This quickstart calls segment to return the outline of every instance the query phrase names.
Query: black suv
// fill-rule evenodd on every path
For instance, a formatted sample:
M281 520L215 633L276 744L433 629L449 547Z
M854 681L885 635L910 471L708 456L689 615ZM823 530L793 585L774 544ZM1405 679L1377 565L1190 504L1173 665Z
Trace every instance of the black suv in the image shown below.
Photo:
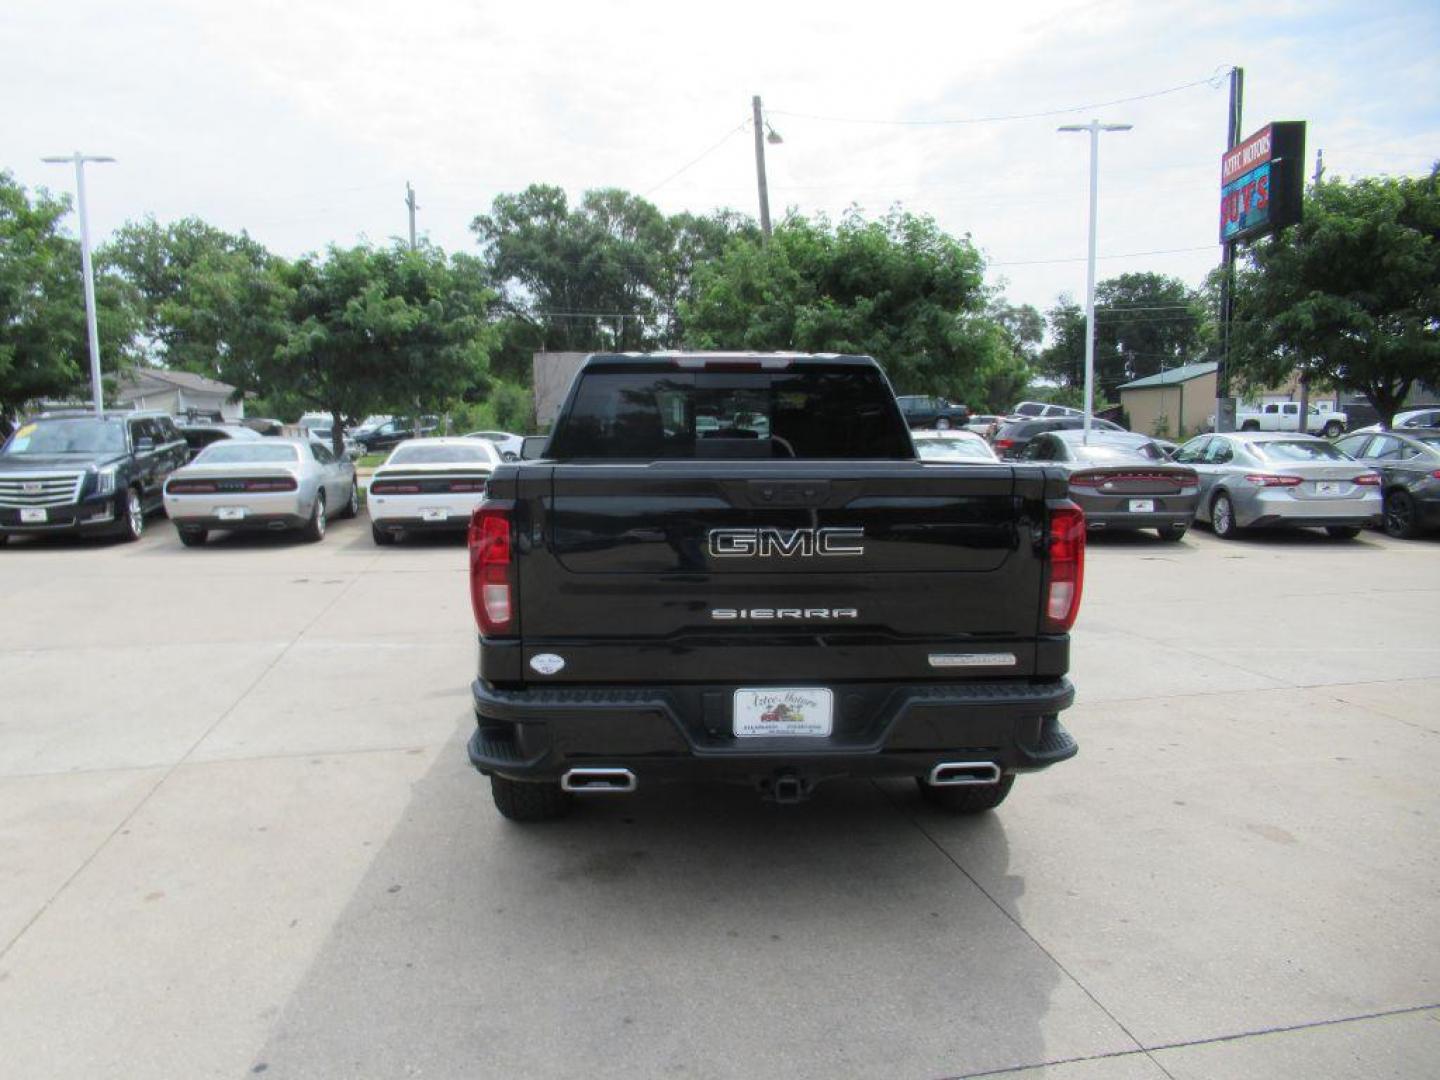
M417 425L413 419L392 419L373 428L356 430L351 437L364 453L371 453L391 450L400 443L416 436L417 427L420 437L435 435L439 427L439 418L434 416L423 416Z
M910 428L924 428L947 429L964 427L970 415L968 407L962 404L956 404L937 397L910 395L896 398L903 417Z
M146 513L162 508L164 480L189 456L186 442L169 416L157 413L108 411L100 415L79 411L46 413L22 423L0 450L0 545L12 535L52 535L56 534L113 535L132 542L143 534Z

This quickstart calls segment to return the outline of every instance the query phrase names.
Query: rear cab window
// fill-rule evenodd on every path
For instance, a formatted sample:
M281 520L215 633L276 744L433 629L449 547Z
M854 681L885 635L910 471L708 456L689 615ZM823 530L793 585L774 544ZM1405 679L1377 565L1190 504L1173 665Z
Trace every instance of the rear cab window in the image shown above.
M552 438L548 456L561 460L608 459L654 460L675 459L915 459L910 434L883 374L869 363L804 362L760 372L743 365L713 364L688 368L666 360L589 367L582 371Z

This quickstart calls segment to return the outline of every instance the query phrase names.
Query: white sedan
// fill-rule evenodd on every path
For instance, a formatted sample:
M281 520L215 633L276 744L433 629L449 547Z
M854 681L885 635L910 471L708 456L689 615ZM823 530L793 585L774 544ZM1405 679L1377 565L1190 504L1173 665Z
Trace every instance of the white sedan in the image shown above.
M372 522L372 536L377 545L390 545L401 534L417 531L462 531L468 527L472 511L484 497L491 472L501 461L500 451L487 440L464 437L434 438L409 439L397 445L385 462L375 470L369 484L366 506Z
M962 429L944 430L921 430L911 432L918 456L923 460L941 462L984 462L993 463L998 460L989 443L978 434Z
M504 461L520 461L521 450L525 436L502 431L477 431L468 433L463 437L473 439L482 439L494 444Z

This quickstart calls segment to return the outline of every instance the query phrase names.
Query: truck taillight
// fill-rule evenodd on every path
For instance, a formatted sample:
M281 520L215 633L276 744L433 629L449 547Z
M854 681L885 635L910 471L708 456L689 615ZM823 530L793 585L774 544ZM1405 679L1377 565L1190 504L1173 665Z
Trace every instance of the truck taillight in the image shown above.
M468 532L472 605L480 632L485 637L506 636L512 631L516 613L511 511L513 502L485 502L473 512Z
M1058 633L1069 632L1078 614L1083 586L1085 536L1084 512L1075 504L1067 503L1051 509L1049 533L1049 561L1042 626L1047 632Z

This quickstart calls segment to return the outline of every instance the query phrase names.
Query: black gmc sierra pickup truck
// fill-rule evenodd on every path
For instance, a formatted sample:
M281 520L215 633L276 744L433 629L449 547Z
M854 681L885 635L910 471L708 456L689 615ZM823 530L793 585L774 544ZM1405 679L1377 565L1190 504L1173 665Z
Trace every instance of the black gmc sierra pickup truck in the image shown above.
M629 792L643 782L718 780L746 783L780 803L804 799L818 782L841 777L914 777L925 799L960 812L986 811L1004 800L1016 776L1072 757L1078 747L1057 717L1073 700L1067 656L1083 580L1084 520L1059 473L1034 464L920 462L889 384L874 359L864 356L678 353L591 356L578 373L541 458L497 467L469 532L471 594L480 634L479 676L472 685L478 725L467 750L472 764L489 777L498 811L514 821L559 817L575 794Z

